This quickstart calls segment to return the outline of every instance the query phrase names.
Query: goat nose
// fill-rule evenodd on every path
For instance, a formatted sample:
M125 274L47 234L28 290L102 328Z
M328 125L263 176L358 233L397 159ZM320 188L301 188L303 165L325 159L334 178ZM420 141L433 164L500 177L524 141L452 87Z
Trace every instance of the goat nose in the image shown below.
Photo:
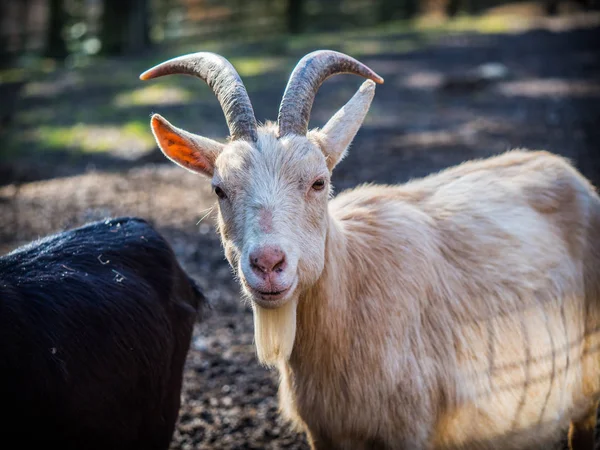
M285 257L285 253L280 248L269 246L267 247L263 247L255 250L250 253L250 264L253 270L258 274L268 274L272 272L280 272L284 270L286 264Z

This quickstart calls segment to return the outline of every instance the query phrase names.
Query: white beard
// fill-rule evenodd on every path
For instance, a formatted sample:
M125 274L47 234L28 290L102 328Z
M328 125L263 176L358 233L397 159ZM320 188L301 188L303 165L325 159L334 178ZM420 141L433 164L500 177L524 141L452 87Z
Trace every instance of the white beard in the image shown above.
M295 340L296 330L296 320L297 298L292 298L279 308L273 309L266 309L252 302L254 321L254 335L258 359L263 364L267 366L275 366L282 360L287 361L291 354Z

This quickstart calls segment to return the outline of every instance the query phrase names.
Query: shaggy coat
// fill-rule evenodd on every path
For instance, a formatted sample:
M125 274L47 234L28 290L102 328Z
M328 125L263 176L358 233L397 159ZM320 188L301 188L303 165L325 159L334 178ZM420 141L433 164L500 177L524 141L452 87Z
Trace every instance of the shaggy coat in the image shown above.
M254 311L256 352L261 363L276 366L281 374L280 402L283 413L307 431L313 449L401 449L418 450L549 449L560 442L562 432L571 424L570 445L590 448L593 437L594 412L600 395L599 347L600 307L600 201L593 187L563 158L546 152L517 150L484 160L473 161L400 186L361 186L331 199L331 176L366 116L380 78L364 68L355 72L370 79L322 128L304 132L314 92L327 76L357 62L335 52L324 51L304 56L292 74L280 111L280 125L248 126L249 136L222 143L176 128L157 114L150 122L159 147L169 159L184 168L210 177L218 200L218 226L227 259L236 272ZM205 53L177 58L145 73L187 73L204 63ZM308 104L286 101L288 93L294 100L308 99ZM225 88L220 85L215 89L218 98Z
M558 441L571 420L584 426L594 419L599 392L600 258L600 201L589 184L563 159L545 152L514 151L488 160L473 161L401 186L364 186L341 194L330 202L324 271L315 285L299 294L296 337L289 361L280 362L281 378L280 401L286 415L307 427L315 448L499 449L544 448Z
M4 443L18 442L21 449L59 448L63 450L165 450L169 448L179 410L183 369L194 323L201 316L205 298L178 263L169 244L145 221L134 218L119 218L90 224L41 239L0 258L0 402L4 411L0 424L0 433Z

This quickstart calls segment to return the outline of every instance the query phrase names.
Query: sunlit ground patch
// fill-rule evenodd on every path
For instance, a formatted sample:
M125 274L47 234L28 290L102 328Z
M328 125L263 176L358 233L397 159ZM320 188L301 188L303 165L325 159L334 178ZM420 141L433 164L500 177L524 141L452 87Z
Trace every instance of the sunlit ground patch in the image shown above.
M133 159L152 150L155 145L152 135L148 131L148 125L140 121L132 121L121 126L113 125L93 125L81 123L73 126L61 127L41 126L25 134L24 141L33 142L44 148L60 150L68 149L85 153L91 153L104 152L114 154L126 159Z
M25 88L24 93L24 97L38 97L42 98L49 97L56 97L66 93L69 91L81 88L85 84L85 80L81 73L72 71L63 73L60 77L50 77L46 80L34 81L28 83Z
M352 39L345 42L341 45L341 50L346 53L357 56L373 56L385 53L404 53L419 49L424 44L414 39L399 39L401 38L393 40L370 40Z
M285 58L267 57L243 57L241 58L231 58L230 61L242 78L260 75L279 69L285 62Z
M600 97L600 83L597 83L585 80L542 79L541 79L526 80L507 82L503 83L498 86L498 90L505 96L521 96L534 98L549 97L578 97L583 98L596 97Z
M449 20L432 16L425 16L417 20L414 24L416 29L422 31L459 32L466 32L468 31L482 33L500 33L509 31L516 28L521 28L529 24L526 18L521 19L518 17L508 15L488 15L478 16L461 15Z
M192 94L186 89L180 87L161 84L149 84L149 85L127 92L118 94L114 97L113 104L118 107L124 107L148 105L154 106L159 105L186 104L192 100Z

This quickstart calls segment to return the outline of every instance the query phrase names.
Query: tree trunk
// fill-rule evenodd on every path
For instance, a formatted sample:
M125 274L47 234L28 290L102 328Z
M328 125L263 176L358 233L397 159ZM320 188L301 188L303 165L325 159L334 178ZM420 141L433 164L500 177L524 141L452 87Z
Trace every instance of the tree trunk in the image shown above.
M25 52L27 49L29 38L29 12L31 8L31 4L30 0L24 0L16 2L18 6L16 19L19 24L17 34L18 32L18 46L16 50L19 53Z
M68 54L67 48L63 33L65 28L66 20L66 13L63 0L49 0L49 18L45 54L47 56L58 59L64 59Z
M102 19L101 41L102 43L102 53L106 55L117 55L130 53L140 51L145 49L150 45L149 30L149 9L147 0L104 0L104 7Z
M0 34L0 68L4 68L10 66L14 57L14 53L9 51L10 41L9 33L5 31ZM8 17L10 9L9 6L9 1L0 2L0 16L4 18ZM0 18L0 24L2 21Z
M424 0L420 2L420 13L426 16L443 17L447 17L449 9L450 0Z
M302 32L303 26L303 0L288 0L286 16L287 16L287 27L288 31L292 34L297 34Z
M379 0L377 7L377 18L379 22L383 23L399 19L409 19L415 16L418 11L418 0Z
M149 4L148 0L135 0L131 2L132 6L129 12L128 37L127 41L126 52L136 52L144 50L150 46L150 17Z

